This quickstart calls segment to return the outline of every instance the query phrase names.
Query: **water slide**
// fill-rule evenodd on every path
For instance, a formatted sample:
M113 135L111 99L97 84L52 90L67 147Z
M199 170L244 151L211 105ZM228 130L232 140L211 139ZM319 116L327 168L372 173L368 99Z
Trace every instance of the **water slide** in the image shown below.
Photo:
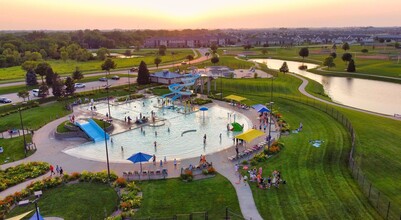
M75 122L75 124L83 130L94 142L103 141L105 137L105 133L103 130L94 120L90 119L89 120L88 122ZM106 138L108 141L109 137L109 134L106 133Z
M194 85L196 81L200 76L199 74L188 74L187 76L181 79L182 80L182 84L172 84L168 86L168 87L171 92L162 96L162 98L173 95L173 96L170 101L174 101L184 95L188 96L192 94L192 92L188 90L189 88L190 87Z

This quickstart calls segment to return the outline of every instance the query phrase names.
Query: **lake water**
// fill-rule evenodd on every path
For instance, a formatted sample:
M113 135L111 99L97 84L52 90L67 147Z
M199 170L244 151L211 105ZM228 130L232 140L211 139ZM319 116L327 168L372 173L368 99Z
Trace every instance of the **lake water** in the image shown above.
M298 67L303 64L300 62L271 59L254 59L253 61L260 63L266 63L269 68L274 69L278 69L282 66L283 62L287 62L289 69L289 71L314 80L323 85L325 91L334 102L374 112L390 115L401 114L401 84L379 81L355 78L328 76L324 76L316 74L303 70L299 70ZM316 64L304 63L310 69L318 67Z

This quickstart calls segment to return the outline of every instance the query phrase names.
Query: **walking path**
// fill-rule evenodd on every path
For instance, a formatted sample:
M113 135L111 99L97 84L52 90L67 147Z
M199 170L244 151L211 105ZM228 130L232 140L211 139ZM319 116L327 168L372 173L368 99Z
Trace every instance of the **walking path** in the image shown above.
M323 72L337 74L335 73L347 74L342 77L349 77L351 75L357 76L361 76L366 77L366 76L373 77L379 79L390 79L394 80L401 81L401 78L399 77L394 77L378 75L363 73L356 73L348 72L336 71L324 70L323 67L319 67L318 70Z
M287 73L293 76L302 80L302 84L299 86L298 90L304 95L308 97L319 101L325 103L353 110L369 114L387 118L395 120L400 120L401 122L401 118L399 118L387 115L369 111L349 106L336 103L318 98L308 93L305 89L307 85L309 82L308 80L296 74L292 73Z

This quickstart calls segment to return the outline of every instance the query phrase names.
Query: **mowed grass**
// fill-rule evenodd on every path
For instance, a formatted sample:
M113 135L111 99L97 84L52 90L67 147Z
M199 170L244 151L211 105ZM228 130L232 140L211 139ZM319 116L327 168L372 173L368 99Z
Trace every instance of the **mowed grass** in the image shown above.
M360 164L362 174L372 183L372 186L378 189L391 200L393 207L397 207L401 212L401 177L400 173L401 169L401 121L366 114L345 109L340 110L350 119L356 133L356 150L355 157L359 166Z
M73 60L61 61L63 60L46 60L52 67L55 72L61 75L71 75L77 66L84 74L85 74L97 71L101 71L101 65L104 61L97 60L93 60L85 62L80 62ZM139 66L140 62L143 61L149 66L147 67L154 66L154 59L157 55L150 55L148 56L132 58L114 58L113 60L117 65L117 69L121 69ZM24 79L26 72L19 66L13 66L15 67L4 68L0 68L0 81L5 80ZM192 50L188 49L183 49L181 50L174 50L175 54L171 56L171 51L168 50L165 56L161 56L162 61L161 66L167 63L170 63L174 61L180 61L185 60L187 55L195 55Z
M285 144L285 148L280 154L264 163L260 163L257 167L262 166L265 178L275 170L279 170L286 181L287 185L281 185L279 190L273 187L267 191L256 188L256 183L251 183L253 193L258 209L263 217L268 219L375 219L380 218L377 213L364 196L351 176L346 161L350 148L350 138L342 126L325 113L308 106L281 100L277 103L281 112L289 123L294 127L303 122L303 132L282 137L281 141ZM313 147L309 142L311 140L323 140L324 142L320 148Z
M143 193L143 198L141 206L137 213L135 215L136 218L142 218L149 217L156 218L158 217L171 218L176 214L189 214L192 212L200 212L207 211L208 213L209 219L222 219L225 215L225 208L229 207L231 211L241 214L235 190L229 181L218 173L215 177L208 179L199 180L191 182L184 182L179 179L173 179L153 181L143 181L138 183Z
M4 152L0 154L0 164L4 164L16 161L25 158L25 154L23 137L21 132L21 136L16 137L7 139L0 138L0 146L3 147ZM25 134L26 142L28 143L32 142L32 136L29 134ZM28 150L27 155L28 156L30 156L33 152Z
M367 59L366 56L375 56L377 55L382 56L384 55L397 56L401 50L389 46L385 48L384 47L377 47L374 49L370 46L351 45L347 53L351 53L355 61L357 73L363 73L381 76L387 76L401 78L401 64L397 60L381 59ZM258 54L250 57L267 57L279 59L298 61L303 61L303 59L298 54L300 47L282 48L254 48L250 50L255 52ZM303 62L310 62L321 65L326 57L328 57L331 50L331 45L324 49L321 45L317 47L313 46L309 47L309 56L305 58ZM341 45L337 45L337 57L334 61L337 67L330 68L330 71L345 72L347 67L346 62L342 61L341 57L345 51L341 49ZM226 50L231 50L236 51L239 53L244 51L243 48L223 48ZM369 52L365 54L360 51L367 48ZM261 51L267 49L267 54L263 55ZM317 71L316 72L323 75L328 73ZM218 53L223 53L220 49Z
M71 184L48 190L43 192L43 194L38 201L38 206L40 210L40 214L45 217L53 216L54 217L60 217L66 220L87 219L105 219L105 213L108 217L113 212L117 205L118 196L114 189L105 184L83 183L76 184ZM9 213L6 217L11 217L35 209L34 203L29 205L21 207L18 206ZM33 216L33 213L27 216Z

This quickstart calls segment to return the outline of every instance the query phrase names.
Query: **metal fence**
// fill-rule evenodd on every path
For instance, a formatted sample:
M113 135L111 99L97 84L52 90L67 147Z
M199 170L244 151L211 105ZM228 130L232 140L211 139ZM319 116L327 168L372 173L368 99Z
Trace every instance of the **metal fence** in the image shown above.
M154 217L136 218L131 218L129 219L136 220L207 220L209 219L208 214L208 212L191 212L193 213L185 214L176 214L170 217Z
M389 199L386 195L382 193L367 179L354 156L356 147L356 141L355 132L351 122L346 116L339 111L328 104L316 100L308 97L300 96L296 97L292 96L280 96L280 98L287 100L298 102L313 107L322 111L326 113L335 119L344 126L347 130L351 138L351 149L349 153L348 163L352 176L356 181L364 194L368 199L371 204L384 219L401 219L401 207L400 207Z

